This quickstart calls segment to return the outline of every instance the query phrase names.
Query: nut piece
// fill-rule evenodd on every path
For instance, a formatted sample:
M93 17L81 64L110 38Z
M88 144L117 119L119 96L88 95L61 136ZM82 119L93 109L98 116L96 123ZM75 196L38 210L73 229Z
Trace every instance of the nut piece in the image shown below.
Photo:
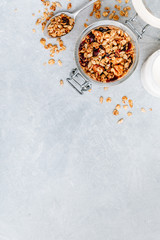
M60 80L60 85L63 86L64 84L63 80Z
M119 111L116 109L113 110L113 115L117 116L118 114L119 116Z
M132 112L128 112L127 114L128 116L132 116Z
M128 101L130 107L133 108L133 102L130 98Z
M122 118L119 120L118 120L117 124L119 124L123 123L124 119Z
M103 101L103 99L102 95L99 99L99 100L102 105Z
M111 97L108 97L106 100L107 103L111 103L112 101Z
M121 107L120 103L119 105L118 103L115 108L115 109L119 110Z

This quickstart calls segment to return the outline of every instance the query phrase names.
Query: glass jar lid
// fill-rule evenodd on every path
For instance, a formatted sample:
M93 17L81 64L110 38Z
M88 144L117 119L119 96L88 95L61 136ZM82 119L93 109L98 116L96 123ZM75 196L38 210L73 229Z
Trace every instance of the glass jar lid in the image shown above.
M151 1L149 0L132 0L133 5L140 18L146 22L148 24L152 26L160 29L160 1L158 0Z

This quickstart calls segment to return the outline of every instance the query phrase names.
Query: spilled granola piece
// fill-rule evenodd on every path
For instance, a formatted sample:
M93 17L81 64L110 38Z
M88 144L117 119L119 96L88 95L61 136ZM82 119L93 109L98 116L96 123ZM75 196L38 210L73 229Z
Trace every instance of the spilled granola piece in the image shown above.
M51 21L47 28L49 36L50 36L54 38L56 37L60 37L65 35L69 33L73 28L75 23L74 19L70 17L65 14L61 14L61 15L55 17L51 19Z
M103 101L103 99L102 95L99 99L99 100L102 105Z
M124 120L123 118L122 118L118 120L117 124L122 124Z
M113 115L118 116L119 115L119 111L116 109L113 110Z
M63 80L60 80L60 85L63 86L64 84Z
M101 10L100 12L101 6L101 0L98 0L94 3L92 13L91 11L90 16L93 16L94 13L95 17L99 19L101 16Z
M133 108L133 102L130 98L128 101L130 108Z

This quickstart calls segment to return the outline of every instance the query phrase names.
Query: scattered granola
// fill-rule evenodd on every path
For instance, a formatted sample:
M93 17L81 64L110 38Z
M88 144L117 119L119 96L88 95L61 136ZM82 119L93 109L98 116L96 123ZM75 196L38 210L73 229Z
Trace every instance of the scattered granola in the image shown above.
M60 80L60 85L63 86L64 84L63 80Z
M47 28L49 36L54 37L52 38L59 37L63 36L70 32L73 28L75 23L74 19L70 17L65 14L60 14L62 15L57 16L54 18L52 18L50 23Z
M67 8L68 10L72 8L72 4L70 3L68 3Z
M101 96L99 100L102 105L103 102L103 97Z
M55 60L54 59L50 59L48 62L49 65L51 65L55 64Z
M132 116L133 115L132 112L128 112L127 114L128 116Z
M128 101L130 107L133 108L133 102L130 98Z
M106 17L110 14L106 11L104 11L102 15L105 17Z
M113 115L118 116L119 115L119 111L116 109L113 110Z
M41 37L40 42L41 44L45 46L46 42L46 39L42 38Z
M108 97L106 100L107 103L111 103L112 101L111 97Z
M37 31L34 29L32 29L33 33L35 33Z
M86 23L84 23L84 27L87 28L88 26L88 24Z
M123 96L122 99L122 103L125 104L125 102L126 102L128 98L125 96Z
M108 87L104 87L104 90L107 91L108 89Z
M101 16L101 10L100 12L101 6L101 0L97 0L94 4L93 6L93 10L90 14L90 16L93 16L93 13L95 17L99 19Z
M124 105L123 107L126 111L128 109L128 105Z
M63 61L59 60L58 61L59 66L62 66L62 62Z
M119 124L123 123L124 119L122 118L119 120L118 120L117 124Z
M107 82L118 80L125 76L132 66L134 58L134 47L132 43L131 38L121 29L114 26L109 26L105 27L98 27L97 29L93 29L88 35L83 38L81 43L79 47L79 61L81 66L83 70L88 76L97 81L106 83Z
M118 103L115 108L117 110L119 110L121 107L120 103L119 105Z
M141 108L141 112L145 113L147 111L143 108Z

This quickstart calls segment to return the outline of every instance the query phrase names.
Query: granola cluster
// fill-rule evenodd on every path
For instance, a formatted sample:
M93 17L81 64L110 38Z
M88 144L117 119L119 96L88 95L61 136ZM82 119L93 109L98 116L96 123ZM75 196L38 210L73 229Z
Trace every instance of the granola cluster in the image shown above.
M105 7L103 12L102 13L103 17L107 18L108 16L110 20L112 19L116 21L120 20L119 19L119 16L120 15L120 16L124 17L128 17L129 15L129 11L132 9L128 6L126 6L122 8L122 6L116 4L114 7L116 9L112 10L111 11L110 7ZM101 6L102 8L101 0L98 0L94 3L92 13L91 11L90 16L94 16L98 19L102 18L101 17ZM116 0L117 2L121 4L122 2L122 0ZM125 4L128 4L129 2L129 0L125 0ZM117 10L119 12L117 13ZM119 13L120 14L119 15L118 14Z
M51 21L47 28L49 36L54 37L52 38L59 37L63 36L69 33L73 28L75 23L74 19L70 17L65 14L61 14L61 15L55 17L50 20Z
M107 26L105 27L98 27L97 29L93 29L88 35L84 37L79 47L79 61L81 66L83 70L88 76L94 80L105 83L121 79L123 77L124 77L132 66L134 58L134 47L131 40L130 36L121 29L114 26Z

